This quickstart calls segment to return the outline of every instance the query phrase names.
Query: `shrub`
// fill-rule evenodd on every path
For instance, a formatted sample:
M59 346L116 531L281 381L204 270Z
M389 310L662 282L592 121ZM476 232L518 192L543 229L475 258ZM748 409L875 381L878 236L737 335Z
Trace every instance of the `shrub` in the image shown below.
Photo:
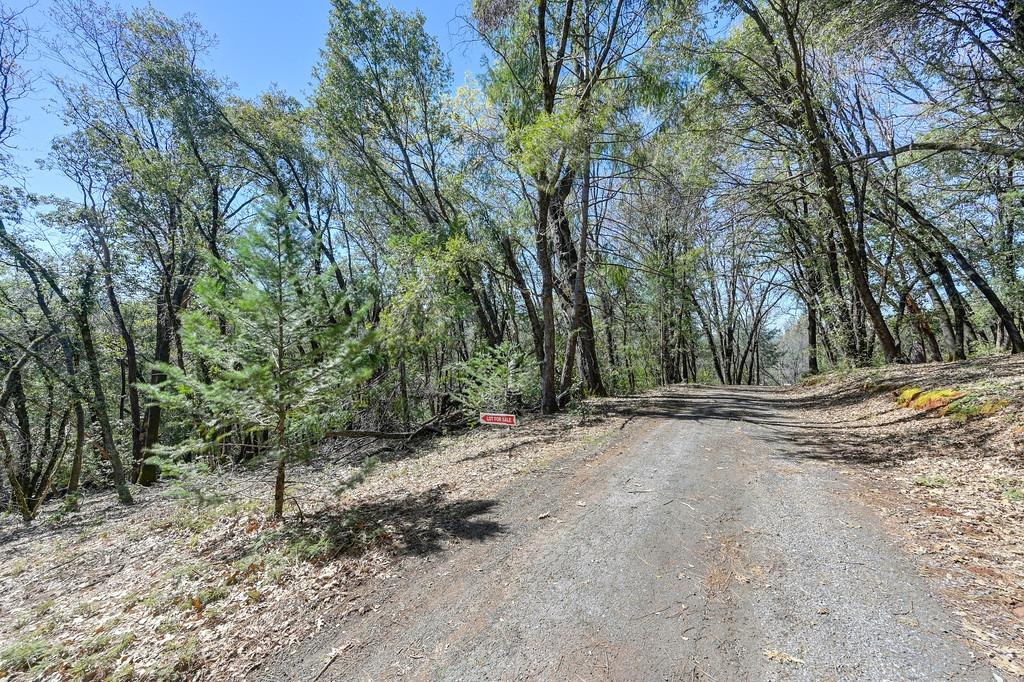
M495 348L484 348L467 361L456 366L453 371L456 387L454 392L457 401L470 411L509 411L538 404L540 399L537 377L537 363L523 352L514 348L507 342Z
M945 415L945 409L952 403L959 400L968 394L952 388L945 388L926 390L916 387L908 387L901 392L896 402L897 406L921 410L941 409Z
M971 418L992 415L1009 405L1010 401L1003 399L983 399L973 396L969 396L949 404L944 410L944 414L956 421L962 423L967 421Z

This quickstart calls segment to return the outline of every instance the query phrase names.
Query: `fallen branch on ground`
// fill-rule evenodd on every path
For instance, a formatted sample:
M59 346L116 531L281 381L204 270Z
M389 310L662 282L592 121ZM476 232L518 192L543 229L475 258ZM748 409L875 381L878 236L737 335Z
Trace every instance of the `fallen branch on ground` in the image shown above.
M443 433L435 424L444 415L438 415L425 422L412 431L398 432L390 432L370 430L341 430L329 431L324 434L324 438L370 438L392 440L411 440L424 436L427 432L438 434Z

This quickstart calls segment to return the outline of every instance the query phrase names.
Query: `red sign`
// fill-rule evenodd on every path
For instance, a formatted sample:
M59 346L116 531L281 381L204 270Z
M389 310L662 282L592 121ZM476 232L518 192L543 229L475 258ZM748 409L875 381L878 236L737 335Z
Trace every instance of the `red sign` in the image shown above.
M480 422L486 424L510 426L518 426L516 415L511 414L489 413L480 413Z

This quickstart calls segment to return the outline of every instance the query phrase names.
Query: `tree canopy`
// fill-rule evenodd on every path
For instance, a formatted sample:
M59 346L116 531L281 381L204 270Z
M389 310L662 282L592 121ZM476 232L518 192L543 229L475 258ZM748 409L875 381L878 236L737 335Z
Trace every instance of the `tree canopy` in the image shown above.
M51 495L74 504L83 487L116 487L125 503L152 463L172 458L219 468L270 455L276 463L275 513L283 513L287 461L312 453L329 434L421 435L438 424L465 425L483 408L554 414L586 396L626 393L675 382L778 384L837 367L962 359L979 354L1024 352L1021 254L1024 3L984 0L476 0L463 26L485 52L477 78L456 89L449 59L420 14L401 12L374 0L332 0L329 30L309 98L276 90L243 98L211 61L212 37L194 19L82 0L57 0L47 32L28 27L22 13L0 1L0 326L2 502L30 520ZM17 144L22 101L45 76L30 69L29 50L47 51L64 67L51 84L68 131L54 138L46 163L69 179L76 191L49 197L28 186L10 154Z

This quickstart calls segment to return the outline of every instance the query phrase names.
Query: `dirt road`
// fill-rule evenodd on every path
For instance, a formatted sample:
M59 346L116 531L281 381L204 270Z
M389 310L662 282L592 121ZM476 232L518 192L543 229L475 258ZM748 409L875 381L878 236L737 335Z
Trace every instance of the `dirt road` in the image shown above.
M266 679L320 680L365 679L550 680L993 680L991 672L956 637L956 617L937 600L928 582L888 536L874 513L855 500L839 468L818 459L812 431L795 428L784 415L785 395L763 389L671 389L636 407L637 416L616 443L572 460L562 460L512 486L482 517L450 519L453 524L478 524L488 532L453 549L405 559L402 570L368 596L375 609L337 622L283 661L262 671Z

